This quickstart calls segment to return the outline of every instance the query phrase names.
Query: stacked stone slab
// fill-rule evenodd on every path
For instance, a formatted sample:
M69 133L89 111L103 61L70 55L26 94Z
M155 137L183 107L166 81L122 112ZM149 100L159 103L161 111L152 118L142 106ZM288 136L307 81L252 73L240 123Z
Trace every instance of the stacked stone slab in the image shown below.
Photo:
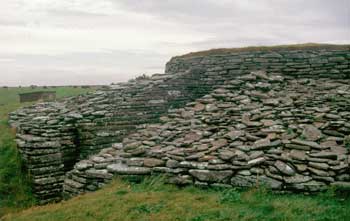
M55 103L42 103L16 111L10 115L10 123L17 128L17 141L27 168L32 176L36 195L42 203L62 199L62 192L63 174L71 170L77 161L87 159L91 154L95 154L102 150L108 151L110 147L117 146L128 135L145 127L149 124L160 122L160 117L173 112L175 108L180 108L213 91L213 89L257 69L266 70L270 73L277 72L283 76L292 79L312 79L325 78L345 80L349 77L349 64L350 54L348 46L323 49L319 48L307 48L303 50L285 50L271 51L267 50L246 52L238 52L216 55L189 57L174 57L166 66L166 74L152 76L152 78L114 85L103 90L60 101ZM105 171L107 175L101 175L100 180L89 186L91 190L104 183L104 179L111 180L110 173ZM97 171L91 170L91 179L96 180L93 175ZM72 186L81 184L73 183L74 179L69 179ZM79 192L80 188L73 188L71 192ZM82 183L90 183L89 177L87 181L81 179ZM105 162L100 162L101 170ZM95 161L103 160L98 157ZM40 175L36 173L42 171Z
M151 125L128 136L120 143L76 164L73 170L66 174L64 189L66 195L71 196L97 189L110 181L114 175L123 176L140 176L163 173L167 176L169 182L181 185L192 184L203 186L217 186L230 187L234 186L247 187L262 185L275 190L312 192L324 190L330 185L341 187L350 187L350 80L314 79L304 78L296 79L276 74L267 74L261 70L229 81L211 93L189 104L184 108L177 109L162 118L162 123Z
M201 77L201 71L189 71L170 75L153 75L152 78L114 85L107 88L105 90L67 99L60 102L46 103L41 103L21 109L10 114L10 124L17 129L17 142L25 164L33 180L34 192L40 203L45 203L60 200L62 193L63 176L65 172L69 171L77 161L83 159L92 154L97 153L102 149L109 147L114 143L121 142L125 136L138 128L143 128L146 124L158 122L161 115L167 113L168 109L183 106L188 102L202 96L210 91L214 84L206 84L207 79Z
M306 48L303 50L294 50L279 48L256 51L217 53L206 55L187 55L172 58L166 65L166 73L176 73L195 68L200 68L206 71L206 75L217 75L218 73L222 76L228 76L246 74L253 70L264 70L270 72L277 72L296 77L310 78L319 77L344 79L345 78L350 78L349 59L349 46L344 46L343 48L335 49L330 48L326 49L320 49Z
M42 103L37 105L19 110L11 116L12 121L20 119L17 123L17 134L16 139L24 164L31 175L33 182L33 191L40 199L42 203L60 200L60 196L62 191L62 184L65 171L70 170L72 167L65 167L65 162L69 161L68 157L76 152L74 141L74 133L71 132L76 129L66 119L62 119L65 105L58 103Z
M148 80L141 81L130 85L117 86L113 89L105 92L99 96L93 98L79 106L79 111L82 115L83 119L78 121L77 126L80 139L79 147L80 149L80 159L84 158L90 154L95 153L104 148L108 147L115 142L119 142L129 133L138 127L142 127L147 124L159 121L159 117L167 112L169 108L184 106L187 102L204 95L210 91L213 85L205 86L204 79L201 80L201 72L192 72L188 71L184 73L178 73L170 76L166 75L157 75Z

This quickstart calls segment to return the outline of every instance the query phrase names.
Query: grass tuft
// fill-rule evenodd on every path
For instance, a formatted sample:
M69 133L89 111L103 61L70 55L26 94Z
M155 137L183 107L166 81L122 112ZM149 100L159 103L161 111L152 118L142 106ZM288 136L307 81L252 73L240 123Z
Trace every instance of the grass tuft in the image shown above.
M290 50L308 50L323 49L344 50L348 50L350 49L350 45L341 45L329 44L309 43L306 43L302 44L281 45L271 46L252 46L237 48L223 48L213 49L196 52L191 52L187 54L181 56L177 56L174 58L188 58L201 56L216 55L226 54L230 53L239 52L244 52L265 51L269 51Z
M137 184L120 179L116 179L101 190L92 193L88 193L61 203L31 208L27 210L5 216L4 221L35 221L48 220L52 221L65 220L113 220L130 221L134 220L155 221L173 220L190 221L206 220L215 221L242 220L246 221L251 220L296 220L307 221L312 220L316 221L327 220L350 220L350 198L338 198L331 190L327 193L309 196L301 194L281 194L273 193L263 188L239 189L204 189L193 187L179 188L175 186L163 184L161 177L150 177Z

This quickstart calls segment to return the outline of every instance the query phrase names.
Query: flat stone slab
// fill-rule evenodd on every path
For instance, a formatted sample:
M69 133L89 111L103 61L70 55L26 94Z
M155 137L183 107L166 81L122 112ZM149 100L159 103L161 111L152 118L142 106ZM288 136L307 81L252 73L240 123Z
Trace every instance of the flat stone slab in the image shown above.
M297 144L312 147L310 148L320 149L324 149L324 147L323 147L317 143L312 141L306 141L297 139L293 139L292 141L291 139L291 142Z
M212 182L221 182L225 180L230 177L233 173L232 170L215 171L207 170L198 170L192 169L194 170L189 170L189 173L201 181Z
M96 178L111 179L112 178L112 174L108 173L109 172L105 169L96 169L92 168L92 169L85 170L87 171L85 172L87 176L91 177Z
M295 174L294 176L284 177L284 181L287 183L291 184L300 183L304 183L312 180L313 179L309 176L299 175L301 174Z
M312 125L306 125L303 130L302 135L307 139L305 140L312 141L316 141L322 138L322 133L319 129Z
M159 159L153 158L145 158L144 161L144 166L149 167L155 167L164 165L165 163L164 161Z
M266 161L266 158L264 157L261 157L248 161L248 166L251 166L260 164Z
M274 165L280 172L286 175L291 176L295 174L295 173L294 169L287 164L281 161L277 160Z
M78 162L75 166L74 165L75 169L79 170L83 170L91 168L93 165L91 162L87 161L82 161Z
M329 152L323 151L321 152L309 154L310 157L319 158L331 159L335 160L339 157L338 156L336 153L332 152Z
M256 141L252 147L253 150L264 149L266 149L279 146L282 142L279 140L272 141L272 142L268 139L263 139Z
M329 184L336 187L340 189L349 190L350 190L350 182L342 182L338 181L340 182L336 182Z
M149 174L151 173L151 169L149 168L133 166L128 167L127 165L123 164L112 164L107 166L107 170L112 173L118 174L129 175L144 175Z
M80 183L70 179L66 179L64 182L65 184L77 189L79 189L85 186L83 185L85 184Z
M256 176L250 176L238 175L234 175L231 180L231 184L234 186L243 187L250 187L260 185L264 186L271 189L281 189L282 187L282 182L279 181L272 178L268 177L264 175L255 177Z
M292 184L293 188L298 189L296 190L307 191L314 192L324 190L328 187L322 182L312 181L308 181L310 182L302 183L296 183Z

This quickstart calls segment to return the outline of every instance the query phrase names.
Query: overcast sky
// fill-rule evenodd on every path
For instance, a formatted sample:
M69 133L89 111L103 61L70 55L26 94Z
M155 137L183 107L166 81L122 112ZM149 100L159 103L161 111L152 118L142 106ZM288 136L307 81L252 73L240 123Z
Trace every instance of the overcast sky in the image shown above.
M345 44L350 42L350 0L152 0L0 0L0 85L32 85L109 84L113 82L125 81L130 78L142 74L163 73L165 64L171 57L193 51L224 47L236 47L256 45L270 45L312 42Z

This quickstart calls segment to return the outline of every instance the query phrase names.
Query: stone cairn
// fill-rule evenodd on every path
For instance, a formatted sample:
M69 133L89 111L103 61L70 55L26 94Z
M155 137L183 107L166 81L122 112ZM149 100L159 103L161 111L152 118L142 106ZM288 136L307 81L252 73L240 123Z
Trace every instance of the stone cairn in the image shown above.
M77 163L65 178L64 189L65 195L72 196L87 191L93 191L109 182L114 175L122 175L138 176L163 173L168 177L168 182L181 185L192 184L203 186L246 187L261 185L277 190L313 192L323 190L330 184L340 187L350 187L350 142L350 80L310 79L294 79L258 71L226 82L222 87L182 108L173 110L161 119L163 123L151 125L126 137L123 141L103 150L98 154Z
M54 102L41 103L20 109L10 114L10 124L18 130L16 140L25 166L32 180L34 194L42 204L61 200L63 196L73 196L83 192L96 190L110 181L115 174L119 176L140 176L163 173L171 183L184 184L231 186L250 186L260 184L279 190L319 191L330 185L349 186L349 117L350 51L348 46L329 48L307 48L303 50L292 50L288 49L236 52L224 54L175 57L166 64L166 74L157 74L141 80L109 86L95 92Z

